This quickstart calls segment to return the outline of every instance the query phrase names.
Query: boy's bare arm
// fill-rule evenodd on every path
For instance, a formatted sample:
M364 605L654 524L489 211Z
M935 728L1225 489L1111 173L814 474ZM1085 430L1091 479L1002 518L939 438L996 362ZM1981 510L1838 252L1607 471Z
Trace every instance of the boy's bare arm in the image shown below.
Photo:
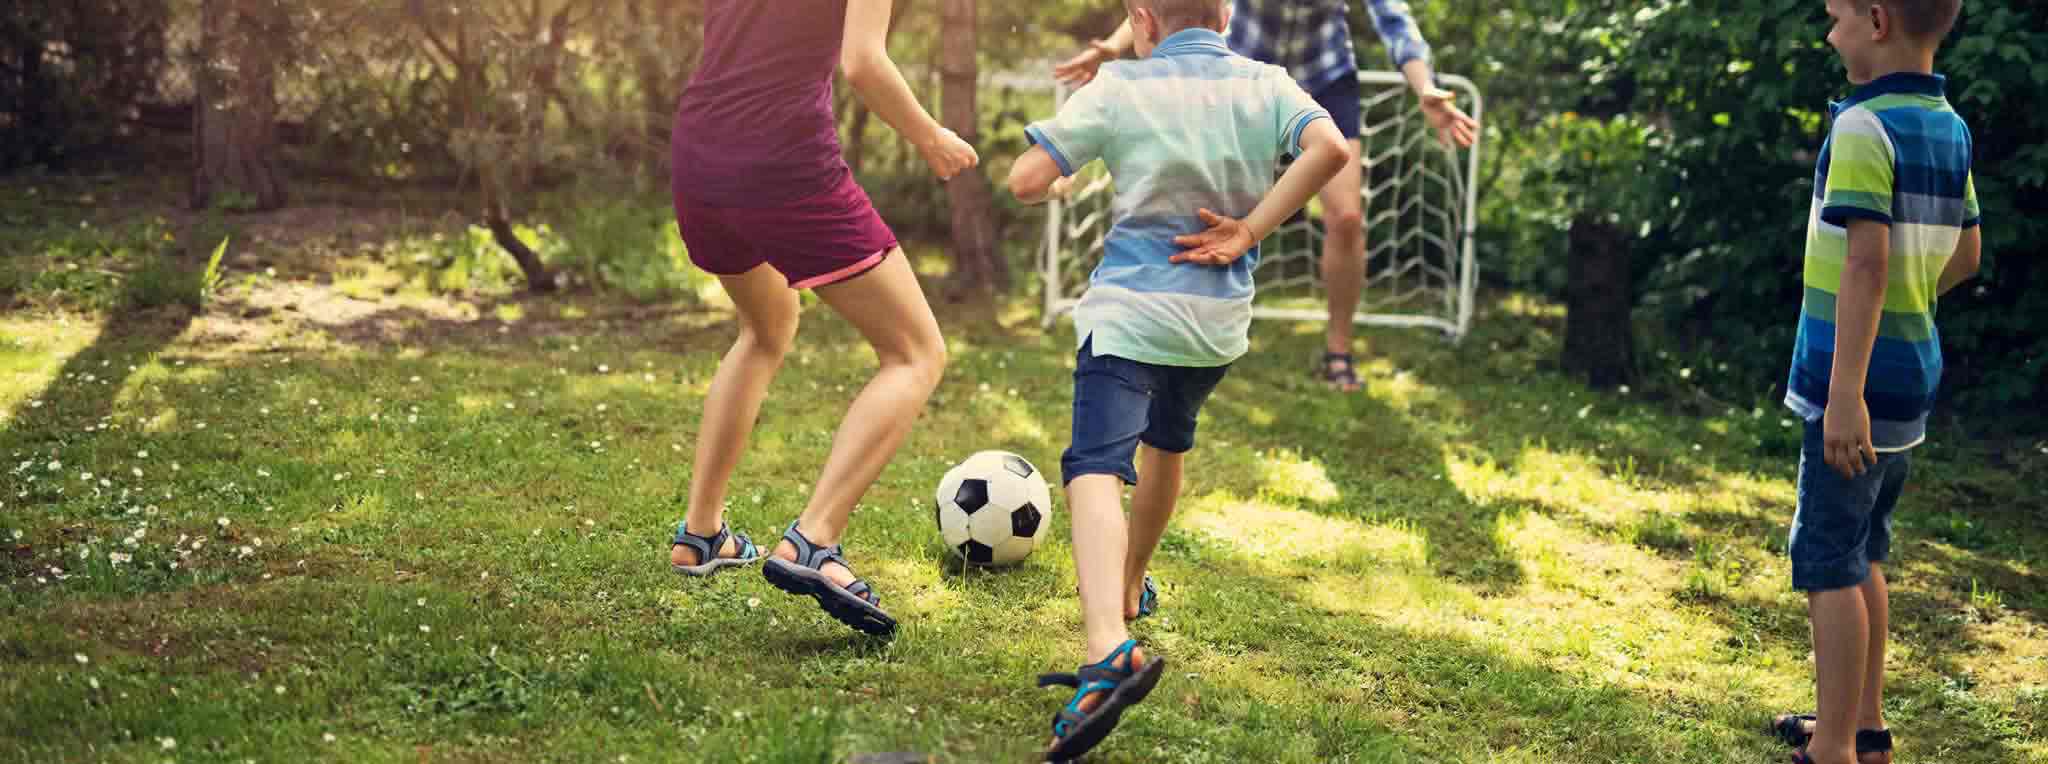
M1972 278L1978 273L1981 262L1981 250L1982 246L1981 227L1973 226L1963 230L1955 252L1940 277L1937 295L1944 295L1956 287Z
M1071 178L1063 177L1057 163L1043 146L1033 146L1028 152L1021 156L1013 163L1008 180L1008 186L1012 194L1021 202L1028 205L1040 204L1055 196L1063 196L1065 190L1071 182Z
M1186 250L1172 258L1172 262L1224 266L1233 263L1305 205L1340 171L1350 155L1345 140L1332 121L1317 118L1306 126L1302 139L1302 153L1248 216L1242 220L1225 217L1211 210L1199 210L1198 214L1209 229L1201 233L1178 237L1175 243Z
M1870 362L1884 306L1889 267L1890 225L1875 221L1854 218L1847 224L1848 252L1841 279L1836 308L1836 340L1829 395L1824 418L1825 461L1846 477L1854 478L1876 463L1869 413L1864 396Z

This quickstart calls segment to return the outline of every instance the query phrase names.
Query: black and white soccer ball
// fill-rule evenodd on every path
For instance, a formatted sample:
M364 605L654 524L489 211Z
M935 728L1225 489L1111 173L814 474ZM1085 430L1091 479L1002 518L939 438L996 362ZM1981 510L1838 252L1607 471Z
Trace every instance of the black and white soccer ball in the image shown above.
M1051 523L1051 491L1042 473L1029 461L1013 453L998 451L978 452L947 472L937 488L936 519L945 545L966 561L978 565L1009 565L1023 560L1042 542Z

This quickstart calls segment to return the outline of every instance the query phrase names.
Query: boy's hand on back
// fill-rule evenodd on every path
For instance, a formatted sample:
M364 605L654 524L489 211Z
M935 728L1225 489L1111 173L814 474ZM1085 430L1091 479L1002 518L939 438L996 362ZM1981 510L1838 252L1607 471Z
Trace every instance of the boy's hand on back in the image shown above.
M1825 461L1846 478L1854 479L1875 465L1877 461L1871 429L1871 421L1866 402L1859 396L1847 396L1830 399L1823 418Z
M974 148L950 129L940 128L925 139L918 142L917 147L921 155L938 178L943 181L949 181L955 176L978 165L979 157Z
M1242 220L1226 217L1207 209L1200 209L1197 214L1208 229L1200 233L1176 237L1175 244L1186 250L1170 258L1170 262L1222 267L1227 267L1245 255L1257 242L1250 227Z

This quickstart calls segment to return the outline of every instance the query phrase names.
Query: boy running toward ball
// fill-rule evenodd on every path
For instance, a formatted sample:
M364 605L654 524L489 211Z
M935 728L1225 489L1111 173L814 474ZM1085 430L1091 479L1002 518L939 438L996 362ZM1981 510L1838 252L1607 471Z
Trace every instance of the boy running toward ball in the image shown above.
M1222 37L1230 14L1227 0L1126 0L1141 60L1108 64L1052 118L1026 128L1034 147L1013 165L1008 187L1024 203L1038 203L1065 191L1080 167L1100 158L1117 181L1112 227L1105 239L1105 254L1074 314L1078 338L1071 445L1062 458L1086 639L1086 662L1075 674L1042 675L1039 684L1074 687L1074 695L1054 718L1048 760L1070 760L1094 748L1159 680L1165 661L1146 653L1130 636L1126 622L1150 613L1157 602L1144 572L1179 499L1184 454L1193 448L1198 411L1234 361L1246 352L1259 241L1297 211L1338 173L1349 156L1344 139L1325 111L1282 69L1232 54ZM1125 485L1137 487L1128 528L1120 497ZM1296 158L1276 183L1273 179L1282 159Z

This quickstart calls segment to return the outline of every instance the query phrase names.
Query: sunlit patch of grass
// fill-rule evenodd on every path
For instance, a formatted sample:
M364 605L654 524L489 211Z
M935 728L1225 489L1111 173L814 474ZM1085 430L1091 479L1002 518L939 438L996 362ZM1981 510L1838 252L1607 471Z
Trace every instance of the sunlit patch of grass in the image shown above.
M688 581L666 569L667 544L687 497L695 433L710 377L732 336L727 313L704 308L649 326L599 328L590 313L511 354L493 337L425 336L393 349L293 342L289 351L208 350L192 337L134 351L96 338L97 318L0 317L0 435L17 457L0 466L0 610L0 728L0 759L63 760L87 744L111 761L141 761L200 752L226 760L478 758L641 761L675 757L677 741L728 741L762 760L817 760L878 751L927 751L945 763L1025 757L1064 695L1031 687L1034 673L1072 670L1083 650L1066 504L1058 496L1049 541L1019 567L967 569L935 540L930 496L940 473L975 449L1007 447L1054 471L1069 428L1071 329L1004 328L984 317L948 325L954 365L905 446L863 498L843 543L906 627L888 646L858 638L749 569ZM1742 443L1748 432L1589 394L1550 374L1488 365L1490 353L1414 333L1374 333L1372 369L1387 376L1361 396L1330 395L1303 373L1321 338L1316 326L1268 324L1206 413L1182 508L1151 566L1164 586L1161 611L1132 630L1171 665L1167 680L1102 749L1103 762L1300 761L1597 762L1639 760L1646 739L1676 760L1733 764L1781 754L1756 728L1770 713L1811 706L1803 596L1788 590L1781 544L1792 503L1791 466ZM1959 453L1929 452L1926 487L1903 507L1895 569L1894 723L1947 763L2005 764L2038 755L2048 657L2037 601L2040 531L1978 507L2024 504L2032 484ZM813 307L728 493L728 522L766 546L803 509L846 404L866 381L874 356L844 323ZM583 307L524 301L517 321L554 320ZM84 381L100 360L138 369L116 385ZM165 567L194 543L207 540L175 574ZM381 311L415 298L378 294ZM32 455L35 478L8 472Z

